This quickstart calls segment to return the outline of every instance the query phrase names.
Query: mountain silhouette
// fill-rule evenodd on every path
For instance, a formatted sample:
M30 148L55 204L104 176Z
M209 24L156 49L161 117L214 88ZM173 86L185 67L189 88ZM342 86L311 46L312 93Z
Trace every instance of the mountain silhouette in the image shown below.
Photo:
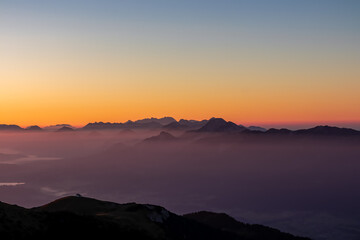
M44 130L49 131L56 131L62 128L62 127L66 127L73 128L70 124L55 124L57 125L52 125L44 127L43 128Z
M308 129L303 129L294 131L295 134L299 134L318 135L360 135L360 131L357 131L353 129L347 128L343 128L328 126L316 126L316 127Z
M19 125L14 125L0 124L0 130L11 131L17 131L22 130L24 129L18 126Z
M259 131L263 132L267 131L267 129L257 126L250 126L246 128L252 131Z
M185 217L196 221L212 227L218 229L228 232L234 233L240 237L245 240L252 240L259 239L268 240L272 240L301 239L308 239L304 238L296 237L290 234L282 232L276 229L256 224L246 224L238 221L228 215L224 213L216 213L205 211L182 215Z
M288 129L284 128L278 129L272 128L268 130L264 133L268 134L283 135L287 135L292 133L294 132Z
M159 118L151 118L141 119L136 121L132 121L130 120L124 123L115 123L105 122L107 123L101 122L89 123L81 129L86 130L93 130L98 129L96 130L117 129L125 129L140 128L159 129L166 125L176 121L174 118L170 117Z
M158 123L162 125L166 125L177 121L174 118L170 117L165 117L161 118L149 118L141 119L134 122L137 123L141 124L154 122Z
M70 127L65 126L57 130L57 132L71 132L76 131L74 129Z
M240 132L246 130L246 128L242 126L239 126L232 122L228 122L221 118L211 118L204 126L194 132Z
M159 142L172 141L177 140L177 138L171 134L167 132L163 131L159 133L159 135L148 138L145 139L144 142Z
M188 128L198 129L204 126L208 121L209 120L203 120L199 121L195 120L190 120L180 119L179 122L182 126L183 125L190 127Z
M106 122L108 123L100 122L96 122L92 123L89 123L82 128L84 130L98 130L113 129L117 129L122 127L123 125L123 123L114 123Z
M306 129L302 129L293 131L285 128L279 129L272 128L268 130L265 132L266 134L279 135L283 135L304 136L360 136L360 131L348 128L343 128L328 126L317 126L312 128Z
M0 202L0 225L1 239L76 239L111 239L118 236L124 239L176 240L181 239L197 240L201 239L212 240L268 240L273 239L288 240L297 240L306 239L282 233L276 230L261 226L257 228L252 225L243 224L234 220L230 223L226 220L220 228L217 223L225 220L221 218L217 221L214 216L207 217L203 215L191 214L180 216L173 213L160 206L132 203L120 204L83 197L79 193L76 197L65 197L40 207L29 209ZM266 237L266 232L271 233L278 238ZM248 235L240 235L248 232ZM224 225L229 227L224 229Z
M186 120L182 119L178 122L172 122L167 125L164 126L163 129L170 130L193 130L198 129L204 126L208 121L206 120L199 121L193 120Z
M43 129L36 125L32 126L30 126L26 128L26 130L33 131L39 131L43 130Z
M183 124L182 124L178 122L172 122L168 124L164 126L163 125L163 129L168 130L186 130L190 129L190 126Z
M156 121L149 121L145 120L147 121L138 121L132 122L134 121L128 121L121 126L124 128L132 128L149 129L159 129L163 127L163 126L160 122Z

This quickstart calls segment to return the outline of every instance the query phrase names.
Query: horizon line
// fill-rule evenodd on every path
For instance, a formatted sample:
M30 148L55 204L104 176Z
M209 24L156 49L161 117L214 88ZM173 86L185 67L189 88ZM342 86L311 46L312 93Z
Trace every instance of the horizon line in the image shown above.
M124 123L130 121L134 122L140 120L149 119L153 119L172 118L177 122L182 119L187 120L192 120L199 121L208 120L212 118L221 118L225 120L225 121L229 121L234 123L238 125L251 126L255 126L272 128L289 128L298 127L298 129L301 129L301 126L306 127L324 126L324 125L340 127L351 128L358 130L360 130L360 120L345 120L341 121L337 120L333 121L329 120L313 121L241 121L243 122L237 121L233 121L220 117L216 117L206 118L198 120L199 119L176 118L169 116L165 116L161 117L149 117L141 118L134 120L129 119L125 121L91 121L82 124L78 123L73 123L66 122L60 123L38 124L27 124L5 123L0 123L0 125L15 125L25 129L26 128L32 126L38 126L42 128L59 125L69 125L75 128L81 128L85 126L90 123Z

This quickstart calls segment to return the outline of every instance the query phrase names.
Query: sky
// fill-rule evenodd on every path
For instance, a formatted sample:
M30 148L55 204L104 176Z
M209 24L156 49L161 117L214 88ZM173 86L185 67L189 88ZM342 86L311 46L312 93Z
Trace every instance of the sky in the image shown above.
M0 123L26 126L36 124L41 126L63 123L79 126L96 121L120 122L148 117L172 116L177 119L207 119L211 117L220 117L241 124L250 125L254 124L294 126L330 124L360 128L360 1L354 0L276 0L272 1L264 0L181 0L123 0L119 1L105 0L32 0L0 0Z

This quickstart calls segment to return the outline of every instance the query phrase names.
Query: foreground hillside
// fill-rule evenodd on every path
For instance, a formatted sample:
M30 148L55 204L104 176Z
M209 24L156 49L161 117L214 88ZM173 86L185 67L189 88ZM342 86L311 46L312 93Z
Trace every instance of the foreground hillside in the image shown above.
M125 204L119 204L81 197L66 197L37 208L28 209L0 202L0 227L1 239L55 239L78 238L82 239L91 238L105 239L116 236L123 239L223 239L264 240L268 239L295 240L306 239L281 232L277 230L259 225L243 224L224 214L218 214L207 212L197 213L180 216L172 213L161 207L152 205L131 203Z

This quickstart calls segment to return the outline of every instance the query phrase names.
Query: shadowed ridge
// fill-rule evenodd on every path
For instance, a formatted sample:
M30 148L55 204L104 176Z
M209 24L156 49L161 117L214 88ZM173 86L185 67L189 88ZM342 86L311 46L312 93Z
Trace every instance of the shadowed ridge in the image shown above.
M42 131L43 129L36 125L32 125L34 126L30 126L25 129L25 130L32 131Z
M208 121L209 120L200 120L202 121L194 120L187 120L183 119L179 120L179 122L182 126L183 125L187 126L191 129L198 129L204 126Z
M108 208L112 209L119 204L114 203L110 202L102 201L96 199L84 197L68 196L69 197L64 197L56 200L45 205L35 208L33 209L38 210L47 211L51 212L64 211L79 213L82 213L93 214L99 211L100 210L104 210Z
M259 239L264 240L305 240L309 238L297 237L287 233L284 233L276 229L260 225L254 224L246 224L238 221L228 215L224 213L217 213L205 211L200 212L185 214L183 217L194 220L212 227L218 229L228 232L234 233L239 236L244 240L255 240Z
M179 130L188 129L189 127L183 124L181 124L178 122L172 122L168 124L164 126L163 125L163 129L170 130Z
M355 130L350 128L342 128L329 126L325 125L327 126L317 126L312 128L306 129L302 129L293 131L284 128L280 129L271 128L264 133L268 134L291 135L307 135L312 136L310 135L317 136L360 136L360 131Z
M10 211L21 211L28 210L24 208L17 205L14 205L2 202L1 200L0 203L0 213L5 211L9 212Z
M272 128L270 128L270 129L265 132L265 133L270 134L290 134L294 132L290 130L285 128L278 129Z
M43 127L43 130L51 131L55 131L60 129L64 127L74 128L69 124L57 124L55 125L51 125Z
M17 125L14 125L0 124L0 130L10 131L14 131L25 130Z
M76 131L74 129L70 127L65 126L61 128L56 131L57 132L71 132Z
M0 202L0 229L2 239L64 239L76 237L82 239L97 237L99 239L109 239L114 236L121 236L121 239L129 240L139 239L174 240L184 239L193 240L203 239L210 240L265 240L269 239L292 240L301 238L295 238L291 235L284 235L284 238L269 238L257 233L262 233L263 229L269 229L262 226L254 231L259 231L251 238L240 235L237 231L238 227L249 226L246 224L240 223L225 214L218 214L207 212L197 213L180 216L170 212L163 207L153 205L132 203L120 204L79 196L73 196L61 198L43 206L31 209L27 209L6 204Z
M158 123L162 125L166 125L176 121L175 119L171 117L155 118L151 117L153 118L148 118L137 120L136 119L135 123L140 124L156 123Z
M123 123L112 123L106 122L108 123L100 122L96 122L92 123L89 123L82 128L84 130L96 130L113 129L117 129L122 127L123 125Z
M252 131L256 131L265 132L268 130L262 127L256 126L250 126L246 128Z
M177 138L171 134L165 131L161 131L159 135L147 138L142 142L156 142L169 141L173 141L177 140Z
M297 134L305 134L324 135L360 135L360 131L355 130L350 128L342 128L325 125L326 126L317 126L312 128L306 129L302 129L294 131Z
M141 216L142 221L159 222L164 222L169 216L170 218L170 213L164 208L159 206L147 204L142 204L130 203L120 204L112 202L107 201L103 201L91 198L79 196L68 196L54 201L42 206L32 209L37 211L56 212L70 212L82 215L103 216L109 216L114 217L118 219L128 219L135 216L139 221Z
M246 130L246 128L242 126L236 125L235 123L228 121L228 122L221 118L211 118L204 126L197 130L194 131L197 132L240 132Z
M193 130L198 129L204 126L208 121L206 120L199 121L195 120L186 120L182 119L178 121L180 122L171 122L171 123L164 126L163 129L170 130Z

